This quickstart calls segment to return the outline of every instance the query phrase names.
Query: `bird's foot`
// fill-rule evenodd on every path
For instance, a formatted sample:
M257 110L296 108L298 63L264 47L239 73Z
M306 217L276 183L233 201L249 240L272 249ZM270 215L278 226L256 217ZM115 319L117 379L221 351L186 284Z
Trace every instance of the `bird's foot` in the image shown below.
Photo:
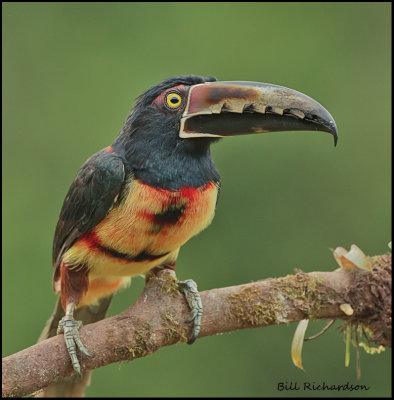
M80 376L82 376L80 364L76 354L76 346L84 354L89 357L94 357L94 354L89 353L89 352L82 342L79 335L79 329L82 325L82 321L76 321L73 316L73 312L75 308L75 303L68 303L65 316L60 320L57 330L57 334L64 333L64 337L66 346L74 369Z
M184 281L179 281L178 286L179 290L183 292L185 296L191 311L191 318L185 321L186 323L190 323L194 322L193 333L191 339L186 343L192 344L196 339L200 331L202 314L202 304L200 295L197 288L197 284L193 280L189 279Z

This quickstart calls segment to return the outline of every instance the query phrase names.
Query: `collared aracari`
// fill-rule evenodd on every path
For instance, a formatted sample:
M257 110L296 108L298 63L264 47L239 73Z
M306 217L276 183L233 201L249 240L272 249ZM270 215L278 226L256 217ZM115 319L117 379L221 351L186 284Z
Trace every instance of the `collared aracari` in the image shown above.
M137 100L117 138L111 145L90 157L79 170L65 198L57 225L53 245L53 289L61 295L54 313L40 339L63 332L75 372L81 373L76 351L77 346L85 355L92 356L79 339L78 330L82 323L90 323L104 318L113 293L128 284L132 276L148 273L156 268L174 268L180 247L210 224L213 218L220 187L220 176L210 155L210 145L221 137L257 133L284 131L323 131L332 134L336 145L337 131L334 120L325 108L306 95L284 87L264 83L236 81L219 82L215 78L190 75L167 79L144 92ZM180 284L191 309L194 330L190 343L198 336L202 307L194 281L188 280Z

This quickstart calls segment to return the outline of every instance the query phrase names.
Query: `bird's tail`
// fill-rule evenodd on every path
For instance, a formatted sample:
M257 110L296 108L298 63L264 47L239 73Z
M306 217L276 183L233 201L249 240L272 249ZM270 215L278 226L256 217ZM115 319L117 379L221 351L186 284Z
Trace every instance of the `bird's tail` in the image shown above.
M35 397L84 397L84 392L89 385L92 371L87 371L83 374L82 378L76 375L66 378L61 382L57 383L35 393ZM101 298L97 304L81 307L75 310L74 314L75 320L81 320L84 325L98 321L105 318L107 312L112 298L112 295L102 299ZM59 322L65 314L59 296L53 313L47 322L38 340L40 342L57 334L57 329Z

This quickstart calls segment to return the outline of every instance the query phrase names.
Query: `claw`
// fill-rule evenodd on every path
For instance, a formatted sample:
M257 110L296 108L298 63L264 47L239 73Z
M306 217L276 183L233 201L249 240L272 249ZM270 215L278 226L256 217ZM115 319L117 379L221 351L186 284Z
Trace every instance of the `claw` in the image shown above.
M57 330L57 334L64 333L65 342L74 370L82 377L81 369L79 361L76 354L76 348L78 347L80 351L84 354L89 357L94 357L94 355L89 352L82 342L79 335L79 329L82 325L82 321L76 321L73 316L73 312L75 308L75 303L72 302L67 305L66 313L64 317L60 320Z
M191 317L189 319L185 320L185 323L190 323L194 321L198 314L198 312L195 308L195 310L192 310L191 313Z
M183 292L185 296L191 311L191 317L184 323L190 323L194 322L193 333L192 338L186 343L192 344L196 339L200 331L202 314L202 304L200 295L197 288L197 284L193 280L189 279L178 283L178 288Z

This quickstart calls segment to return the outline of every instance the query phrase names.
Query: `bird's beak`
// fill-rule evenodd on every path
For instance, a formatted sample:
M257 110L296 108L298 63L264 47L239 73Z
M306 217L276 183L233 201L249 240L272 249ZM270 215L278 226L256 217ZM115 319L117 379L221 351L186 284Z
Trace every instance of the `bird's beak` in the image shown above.
M297 91L276 85L256 82L246 82L229 81L225 82L209 82L192 86L189 91L187 103L181 120L179 137L184 138L211 137L222 137L247 134L284 131L323 131L333 134L335 146L337 142L337 129L334 120L328 111L315 100Z

